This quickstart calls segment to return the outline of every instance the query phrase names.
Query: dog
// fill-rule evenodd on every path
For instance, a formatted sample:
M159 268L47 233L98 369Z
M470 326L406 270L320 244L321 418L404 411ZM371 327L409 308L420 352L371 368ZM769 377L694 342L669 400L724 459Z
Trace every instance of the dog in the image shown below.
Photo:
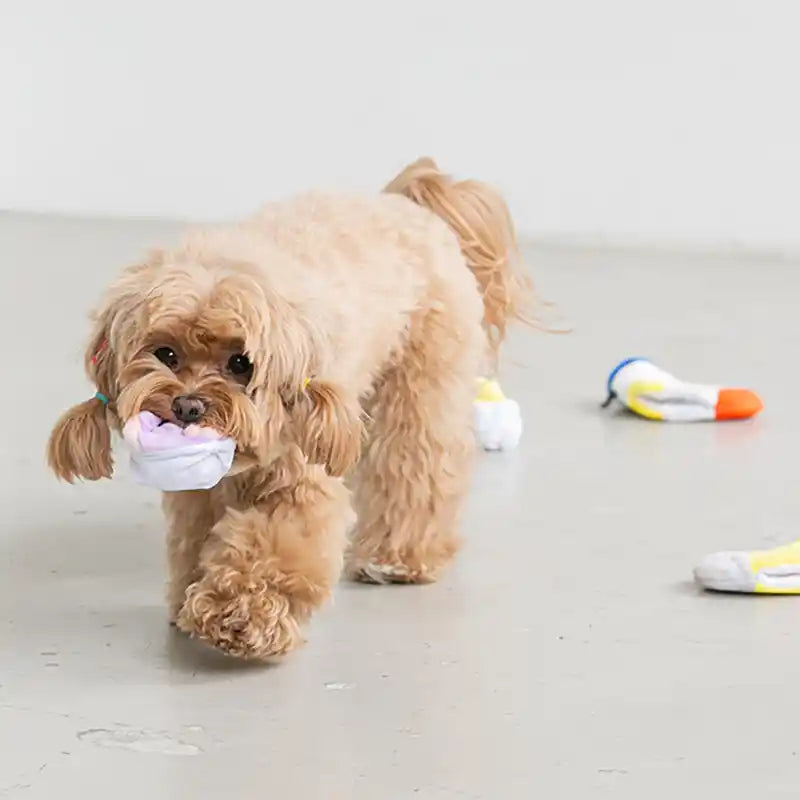
M303 642L302 626L327 599L344 568L349 577L367 582L433 582L457 550L459 515L468 486L474 443L471 420L475 381L488 358L494 362L511 319L524 319L529 288L508 209L498 194L483 182L451 180L429 159L421 159L404 169L381 193L368 197L310 194L268 205L246 222L191 231L177 249L154 251L147 259L124 270L96 310L85 358L86 371L104 402L94 398L69 409L56 423L48 443L48 465L63 481L112 477L111 433L142 410L182 425L181 403L188 399L194 418L237 442L232 470L211 490L163 493L167 526L169 616L179 629L231 655L258 660L286 654Z

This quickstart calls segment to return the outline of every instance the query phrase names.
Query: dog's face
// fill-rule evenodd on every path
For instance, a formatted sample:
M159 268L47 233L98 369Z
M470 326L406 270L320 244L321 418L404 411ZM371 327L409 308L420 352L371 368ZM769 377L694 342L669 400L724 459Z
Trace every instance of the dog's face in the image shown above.
M240 264L203 264L156 255L146 264L128 269L110 291L98 314L86 355L86 370L100 392L109 399L108 409L95 399L71 408L58 422L51 436L48 455L51 467L62 479L110 477L112 471L109 427L120 428L128 419L145 410L177 425L202 424L236 440L238 461L266 465L295 447L312 463L324 463L332 474L343 474L359 456L362 430L358 402L316 375L320 343L312 322L264 284L257 269Z
M223 435L235 439L241 452L251 455L265 447L274 449L281 441L266 441L270 431L278 438L285 429L286 406L280 404L267 411L268 398L265 386L259 386L254 382L256 354L245 345L245 334L217 328L200 312L190 317L177 316L161 325L147 325L133 333L135 337L116 359L116 400L114 410L121 424L142 411L150 411L162 419L183 426L194 423L213 428ZM98 362L106 355L102 350L95 357ZM114 358L113 349L107 357Z

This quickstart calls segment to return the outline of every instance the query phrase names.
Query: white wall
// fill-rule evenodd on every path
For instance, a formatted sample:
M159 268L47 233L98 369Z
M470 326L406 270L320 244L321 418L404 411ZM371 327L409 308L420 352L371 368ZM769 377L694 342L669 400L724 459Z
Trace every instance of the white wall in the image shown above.
M5 0L0 6L0 96L6 109L0 120L0 207L84 213L212 218L245 212L265 199L313 186L378 187L406 160L428 152L453 172L493 179L505 189L524 235L581 235L788 247L799 245L800 107L798 103L800 2L783 0L469 0L463 2L352 0L262 2L163 0Z

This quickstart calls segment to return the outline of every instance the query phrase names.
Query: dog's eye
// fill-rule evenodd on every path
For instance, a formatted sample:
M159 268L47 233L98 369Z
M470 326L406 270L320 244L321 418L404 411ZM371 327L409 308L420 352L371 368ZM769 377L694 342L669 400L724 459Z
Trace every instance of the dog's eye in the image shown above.
M178 368L179 362L177 355L173 349L169 347L164 346L156 349L154 352L155 357L173 371Z
M234 375L240 377L247 376L252 373L253 365L245 354L234 354L229 358L227 366L229 371Z

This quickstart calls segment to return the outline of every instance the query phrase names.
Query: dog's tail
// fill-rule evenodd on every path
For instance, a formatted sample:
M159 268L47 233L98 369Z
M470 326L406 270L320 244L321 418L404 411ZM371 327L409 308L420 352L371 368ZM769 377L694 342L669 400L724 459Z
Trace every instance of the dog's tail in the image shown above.
M401 194L432 211L444 220L457 235L462 252L477 281L483 299L484 309L483 322L495 362L509 322L515 318L529 324L536 324L525 311L532 299L531 283L524 271L523 263L518 250L513 223L505 202L492 187L477 181L456 181L441 172L432 158L422 158L408 166L384 188L384 192Z

